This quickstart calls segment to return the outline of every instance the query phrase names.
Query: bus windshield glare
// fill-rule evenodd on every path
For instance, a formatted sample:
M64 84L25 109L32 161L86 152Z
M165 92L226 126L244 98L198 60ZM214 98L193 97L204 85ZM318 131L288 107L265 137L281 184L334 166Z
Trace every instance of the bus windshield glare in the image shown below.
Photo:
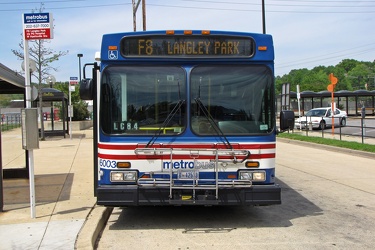
M273 76L271 71L268 67L259 65L198 65L190 70L175 66L123 66L109 66L102 73L101 117L102 131L107 134L140 135L152 135L159 132L161 136L165 135L182 134L189 125L194 134L201 136L217 135L218 131L212 127L217 126L224 135L267 134L273 130L275 125L274 110ZM187 101L187 90L191 97ZM187 114L192 114L188 119ZM190 85L186 84L189 79Z

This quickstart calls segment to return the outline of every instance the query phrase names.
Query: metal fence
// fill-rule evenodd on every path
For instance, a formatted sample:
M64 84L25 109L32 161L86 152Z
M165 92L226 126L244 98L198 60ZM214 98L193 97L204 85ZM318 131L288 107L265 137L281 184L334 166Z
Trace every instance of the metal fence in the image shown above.
M371 120L371 124L375 124L375 119L369 119L359 118L355 120L360 120L360 125L350 125L346 124L345 126L334 126L335 130L334 129L334 134L339 137L338 140L343 140L343 137L351 137L358 138L362 143L365 143L365 139L371 139L371 140L375 139L375 126L368 126L367 122ZM312 120L310 116L308 120L307 116L306 122L304 126L302 127L301 132L307 136L311 135L316 137L317 133L321 133L321 137L323 138L332 134L331 125L330 125L325 128L313 129L312 124L308 122ZM342 119L344 118L339 118L339 124L342 124ZM349 128L354 128L357 132L355 133ZM323 117L322 120L323 122Z
M1 114L1 130L4 131L19 127L21 126L21 114L19 113L3 113L5 114Z

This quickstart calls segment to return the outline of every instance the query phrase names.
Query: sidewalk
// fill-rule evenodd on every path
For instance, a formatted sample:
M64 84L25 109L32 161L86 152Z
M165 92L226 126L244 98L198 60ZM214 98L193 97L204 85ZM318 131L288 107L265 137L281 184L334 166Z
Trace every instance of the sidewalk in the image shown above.
M39 149L34 149L35 190L36 204L36 219L31 218L29 183L28 179L3 179L3 188L4 212L0 212L0 249L41 249L45 250L54 249L92 249L94 236L99 225L104 213L111 211L100 206L95 206L96 200L93 194L93 133L92 129L73 131L72 139L60 136L52 137L47 137L45 141L39 141ZM22 142L21 129L15 129L11 131L2 133L2 163L3 169L25 168L25 152L22 148ZM366 143L375 144L375 139L370 141L366 139ZM80 239L76 243L78 235Z
M95 205L96 200L93 194L93 152L92 147L93 139L92 128L87 130L73 131L72 137L63 138L63 136L47 137L45 141L39 141L39 149L33 150L34 156L36 215L35 219L31 218L29 183L28 179L3 179L3 212L0 212L0 238L1 244L0 249L74 249L76 239L91 210ZM25 168L25 152L22 148L22 141L21 129L15 129L8 132L2 132L2 163L3 169L16 168Z

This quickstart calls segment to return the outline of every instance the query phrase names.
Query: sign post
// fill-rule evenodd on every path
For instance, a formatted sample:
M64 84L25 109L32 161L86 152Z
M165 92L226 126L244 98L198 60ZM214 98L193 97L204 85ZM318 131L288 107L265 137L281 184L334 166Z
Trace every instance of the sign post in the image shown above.
M301 97L300 90L300 86L298 85L296 85L297 89L297 93L298 107L298 111L299 121L300 119L301 120L301 116L300 105L300 95ZM300 131L302 128L302 122L300 121Z
M51 13L24 13L22 17L23 23L24 60L25 78L26 109L31 109L31 80L30 67L29 50L29 46L28 41L30 40L53 39L53 26L52 21L53 19ZM33 148L28 149L28 156L29 176L30 194L30 198L31 218L36 218L35 205L35 195L34 162ZM38 100L41 102L43 100ZM39 114L42 116L44 114Z
M336 85L338 81L338 80L334 75L333 73L330 73L328 77L328 78L331 83L331 84L328 85L327 88L328 91L331 92L331 106L332 124L332 136L334 136L334 117L335 111L334 94L334 90Z
M73 107L71 103L71 92L74 92L75 90L75 85L79 84L78 83L78 77L70 77L69 86L69 105L68 109L69 123L69 129L70 139L72 139L72 123L73 111Z

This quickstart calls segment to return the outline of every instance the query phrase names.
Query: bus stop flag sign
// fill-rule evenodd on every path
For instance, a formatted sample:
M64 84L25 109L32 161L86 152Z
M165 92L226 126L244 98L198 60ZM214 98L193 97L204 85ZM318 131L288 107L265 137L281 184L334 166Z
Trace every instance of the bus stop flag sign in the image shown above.
M48 13L26 13L22 15L23 23L23 30L24 62L24 68L25 72L29 72L30 67L29 50L29 46L28 41L32 40L53 39L53 19L52 14ZM35 205L35 193L34 170L34 158L33 149L31 148L28 152L27 156L29 164L29 176L30 194L30 198L31 218L36 218ZM31 83L30 74L25 74L26 104L27 109L31 108Z
M34 40L49 39L53 39L53 18L51 13L25 13L24 15L23 13L24 32L24 36L26 40Z

